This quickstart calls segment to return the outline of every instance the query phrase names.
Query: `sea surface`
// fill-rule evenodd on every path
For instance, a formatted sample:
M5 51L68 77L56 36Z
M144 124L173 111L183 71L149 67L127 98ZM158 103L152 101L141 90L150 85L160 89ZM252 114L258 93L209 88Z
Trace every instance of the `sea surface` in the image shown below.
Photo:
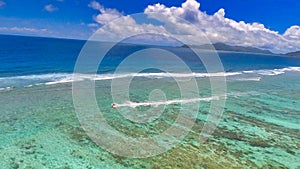
M193 104L199 104L199 108L195 122L190 132L179 144L164 153L148 158L126 158L110 152L95 143L82 128L74 108L72 93L72 84L77 81L86 80L95 81L96 100L108 123L120 132L133 137L149 137L159 134L170 127L180 110L180 104L184 104L178 84L172 76L184 80L188 77L194 78L198 85L199 98L211 98L210 78L220 76L219 72L210 73L206 72L205 66L189 48L149 46L121 43L115 46L104 58L95 74L73 72L79 54L86 41L0 35L0 168L152 168L283 168L300 168L300 58L275 55L269 55L219 51L218 55L223 66L226 83L226 102L220 122L214 132L204 143L199 141L199 134L208 117L211 99L193 101ZM124 112L130 113L134 109L140 109L164 105L164 110L161 115L147 123L136 123L124 118L116 109L112 108L111 86L112 80L133 77L128 93L130 98L129 102L118 103ZM152 62L144 59L143 53L136 52L154 48L170 51L178 56L189 68L191 72L180 72L180 64L175 60L168 60L158 53L150 53L158 59L153 61L153 64L172 67L173 73L149 68L139 72L135 72ZM139 56L134 62L116 73L118 67L126 57L134 52ZM157 100L153 105L149 104L150 91L157 90L164 92L166 100ZM209 57L212 51L202 51L203 57ZM75 80L74 75L83 78ZM111 139L111 144L118 141ZM169 100L180 100L175 103Z

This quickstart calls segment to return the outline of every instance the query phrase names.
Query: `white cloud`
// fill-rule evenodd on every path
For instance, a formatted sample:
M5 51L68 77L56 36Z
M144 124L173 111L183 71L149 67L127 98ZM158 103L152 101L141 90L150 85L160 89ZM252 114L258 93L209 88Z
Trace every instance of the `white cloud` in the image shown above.
M88 27L98 27L99 25L95 23L92 23L88 24Z
M208 41L203 40L203 35L205 35L212 43L219 42L235 45L257 47L263 49L267 49L279 53L283 53L293 51L300 50L300 26L293 26L286 30L285 34L281 34L276 31L271 30L267 28L262 24L257 22L251 23L247 23L244 21L236 21L226 17L225 9L222 8L212 15L209 15L204 12L199 10L201 4L195 0L187 0L179 7L167 7L162 4L149 5L143 12L150 17L160 21L165 25L160 26L149 24L139 24L130 16L125 16L115 9L105 8L96 1L92 1L88 6L100 12L94 19L97 23L104 25L110 22L110 23L96 33L103 34L102 38L113 39L119 37L126 37L131 34L138 34L142 32L147 32L161 34L165 34L170 33L174 35L179 35L191 44L197 44L201 43L201 38L203 43ZM154 15L154 13L159 13L163 14L158 16ZM184 22L178 18L182 18L188 22ZM122 17L112 22L109 21ZM146 36L143 38L152 38Z
M103 8L103 6L99 4L99 3L95 1L91 1L88 5L88 7L92 8L96 10L104 9Z
M46 32L49 30L45 29L39 29L24 27L0 27L0 31L5 31L20 32L29 32L33 33L42 32Z
M6 5L6 3L5 2L0 0L0 8Z
M255 23L247 23L243 21L238 22L232 19L225 17L225 10L222 8L213 15L209 15L199 10L200 4L195 0L188 0L182 4L181 7L167 7L161 4L150 5L145 9L145 13L151 15L151 12L160 12L167 15L172 16L183 18L188 21L196 25L199 29L203 31L209 39L213 42L222 42L234 45L250 46L262 48L271 50L274 52L286 52L294 50L300 50L299 42L300 38L300 30L299 26L295 26L291 27L282 35L275 31L271 30L267 28L262 24L254 22ZM177 24L178 28L172 28L179 30L185 29L190 32L189 28L184 27L180 27L180 24ZM163 18L155 18L161 20Z
M100 12L101 13L94 17L95 21L103 26L97 32L96 30L97 37L103 41L114 41L120 39L125 39L129 38L130 40L127 42L137 42L141 43L158 42L162 42L166 43L171 40L166 38L160 37L156 37L149 34L164 34L166 31L163 26L155 26L151 24L138 24L135 19L130 16L129 15L125 16L120 12L115 9L105 8L96 1L92 1L88 6ZM89 27L96 27L101 25L95 24L88 24ZM146 35L131 37L131 35L138 35L145 33L149 33ZM114 22L110 21L114 20ZM172 43L173 41L169 42Z
M58 8L51 4L46 5L44 6L44 10L48 12L53 12L58 10Z
M294 25L287 29L283 35L284 35L284 37L291 39L300 40L300 26Z
M115 9L107 8L105 8L97 2L96 1L92 1L88 6L91 8L92 8L99 11L101 13L96 16L94 16L94 20L98 23L102 25L106 24L111 21L124 15Z
M132 41L133 39L143 41L149 40L149 37L151 38L151 36L142 36L136 37L138 38L131 37L133 35L137 35L146 33L161 34L165 32L165 29L161 26L155 26L151 24L137 24L135 20L132 17L128 16L124 16L120 18L115 20L114 22L110 22L109 24L105 25L100 29L97 32L98 39L100 39L103 41L114 41L120 39L126 39L130 36Z

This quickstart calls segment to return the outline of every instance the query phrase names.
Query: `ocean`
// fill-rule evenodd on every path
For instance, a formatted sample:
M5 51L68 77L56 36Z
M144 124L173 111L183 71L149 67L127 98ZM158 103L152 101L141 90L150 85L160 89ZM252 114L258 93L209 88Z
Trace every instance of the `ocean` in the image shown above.
M211 97L212 93L211 78L220 76L220 72L206 72L206 66L189 48L160 46L140 45L120 43L107 53L95 73L89 69L88 61L83 73L74 71L77 59L86 42L79 40L74 40L0 35L0 144L1 168L154 168L300 168L300 58L275 55L269 55L220 51L218 53L225 72L221 73L226 81L226 96L219 96L226 100L224 110L220 115L218 125L204 143L199 140L199 136L210 114L210 107L215 97ZM146 158L135 156L131 159L128 147L121 145L116 137L101 138L103 142L99 143L89 134L83 124L82 116L77 111L74 101L74 88L75 84L83 85L87 80L94 83L95 99L107 123L117 131L135 138L144 137L154 137L168 130L176 120L177 116L183 111L188 115L195 116L193 123L184 137L175 144L162 152L158 151ZM171 59L159 50L167 50L178 56L190 70L183 69L177 59ZM124 59L134 52L136 57L120 69ZM137 52L154 48L160 48L148 57L149 53ZM197 92L189 93L188 87L193 84L197 84ZM145 119L136 112L146 112L152 115L149 119ZM202 51L203 57L210 57L213 51ZM131 84L127 86L128 91L124 91L125 80L131 80ZM171 72L160 70L154 67L170 68ZM79 90L84 92L89 87L84 86ZM116 147L123 150L110 149L106 146ZM186 95L181 93L182 88L186 88ZM117 152L126 152L125 158ZM117 109L111 107L112 103L116 103ZM194 109L189 107L196 105L198 109ZM125 97L130 99L121 103ZM183 129L185 124L178 124ZM190 98L185 96L198 96ZM104 46L108 44L98 43ZM180 106L186 104L190 106Z

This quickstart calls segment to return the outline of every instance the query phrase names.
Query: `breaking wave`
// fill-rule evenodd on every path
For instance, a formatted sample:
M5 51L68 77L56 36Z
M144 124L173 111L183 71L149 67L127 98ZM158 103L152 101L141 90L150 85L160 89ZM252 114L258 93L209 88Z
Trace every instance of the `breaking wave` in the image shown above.
M94 75L90 74L84 74L62 73L57 73L34 75L19 76L9 77L0 77L0 91L12 90L13 87L32 87L38 85L53 85L66 83L70 83L78 81L89 80L99 81L106 80L110 80L120 78L136 77L153 78L191 78L218 77L223 76L227 77L228 76L232 77L236 81L260 81L263 76L274 76L283 74L287 72L300 72L300 67L289 67L280 69L260 70L254 70L235 72L206 73L194 73L196 72L188 73L168 73L164 72L156 73L135 73L113 74L98 74ZM251 77L243 77L243 75L251 75Z

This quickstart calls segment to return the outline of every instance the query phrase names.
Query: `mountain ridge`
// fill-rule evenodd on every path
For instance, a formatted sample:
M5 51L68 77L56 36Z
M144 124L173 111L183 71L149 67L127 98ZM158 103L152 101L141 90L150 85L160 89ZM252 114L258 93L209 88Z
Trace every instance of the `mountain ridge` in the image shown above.
M200 49L215 50L220 51L224 51L241 52L253 53L268 54L274 54L274 53L268 50L265 50L253 47L237 46L232 46L224 43L218 42L219 43L210 44L198 45L200 46L192 45L189 46L187 45L180 46L183 47L190 47ZM213 47L215 48L212 48Z
M283 55L289 56L300 57L300 51L294 51L296 52L290 52Z

